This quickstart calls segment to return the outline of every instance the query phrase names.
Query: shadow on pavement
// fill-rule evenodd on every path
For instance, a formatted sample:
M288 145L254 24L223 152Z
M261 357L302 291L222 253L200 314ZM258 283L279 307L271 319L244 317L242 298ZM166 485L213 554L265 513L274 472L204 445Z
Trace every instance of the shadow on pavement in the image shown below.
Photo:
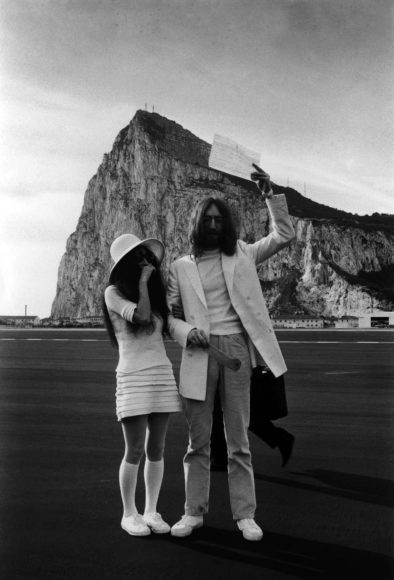
M262 542L240 542L239 534L232 532L206 526L196 531L190 537L181 539L167 536L168 540L189 549L229 561L240 562L267 570L275 571L291 575L295 577L317 580L328 579L332 580L353 578L369 580L385 580L391 578L394 571L394 559L389 557L371 552L354 549L332 544L319 542L268 532L264 532L264 538ZM232 578L231 566L227 566L225 578ZM211 579L208 569L205 574L201 569L202 577Z
M317 480L319 483L310 483L294 480L287 478L274 477L255 473L255 479L302 489L364 502L394 508L394 482L386 479L382 479L328 470L318 469L312 469L301 472L291 472L294 476L308 478Z

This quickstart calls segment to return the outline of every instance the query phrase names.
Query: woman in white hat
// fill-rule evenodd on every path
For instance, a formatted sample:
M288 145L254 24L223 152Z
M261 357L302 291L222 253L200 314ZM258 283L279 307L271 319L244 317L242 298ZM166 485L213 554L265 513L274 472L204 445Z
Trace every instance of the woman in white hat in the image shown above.
M181 405L170 361L167 357L162 335L167 331L168 310L165 291L159 268L165 251L161 242L153 238L142 240L132 234L122 234L112 243L110 251L114 263L110 273L109 284L105 291L103 305L104 317L111 340L119 351L119 359L117 367L116 414L122 426L125 443L125 454L121 463L119 474L120 487L124 510L121 527L130 534L141 536L150 534L151 530L157 533L170 532L170 527L161 517L156 508L164 471L163 453L170 414L181 410ZM139 465L145 450L146 455L144 470L145 490L146 494L144 515L139 515L135 504L135 492Z

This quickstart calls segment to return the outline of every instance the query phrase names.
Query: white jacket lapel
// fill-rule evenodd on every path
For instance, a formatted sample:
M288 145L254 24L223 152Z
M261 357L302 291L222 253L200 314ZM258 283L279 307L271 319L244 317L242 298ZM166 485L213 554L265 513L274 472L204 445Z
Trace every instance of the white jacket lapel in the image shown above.
M194 259L191 259L185 262L186 269L186 273L191 283L193 288L197 294L203 304L207 309L207 306L204 292L198 270L196 263Z

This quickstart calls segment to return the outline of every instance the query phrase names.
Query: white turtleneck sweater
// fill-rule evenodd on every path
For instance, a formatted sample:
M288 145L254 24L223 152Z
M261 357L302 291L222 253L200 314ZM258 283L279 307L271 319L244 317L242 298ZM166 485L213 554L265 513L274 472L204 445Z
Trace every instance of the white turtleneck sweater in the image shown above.
M206 251L197 260L197 265L204 292L209 313L210 323L210 333L214 335L223 335L234 334L243 332L243 327L238 316L231 303L223 272L221 256L221 251L218 249Z

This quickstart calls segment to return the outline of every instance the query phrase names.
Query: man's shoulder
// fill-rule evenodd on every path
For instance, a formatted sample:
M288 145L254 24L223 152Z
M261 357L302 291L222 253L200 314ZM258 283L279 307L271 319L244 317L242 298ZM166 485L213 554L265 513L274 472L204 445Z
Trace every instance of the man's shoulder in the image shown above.
M177 267L178 265L182 265L186 263L189 263L194 262L194 261L191 255L187 254L176 259L171 265Z
M248 243L240 239L238 239L237 242L237 246L236 251L239 255L239 253L244 253L248 254L250 246Z

